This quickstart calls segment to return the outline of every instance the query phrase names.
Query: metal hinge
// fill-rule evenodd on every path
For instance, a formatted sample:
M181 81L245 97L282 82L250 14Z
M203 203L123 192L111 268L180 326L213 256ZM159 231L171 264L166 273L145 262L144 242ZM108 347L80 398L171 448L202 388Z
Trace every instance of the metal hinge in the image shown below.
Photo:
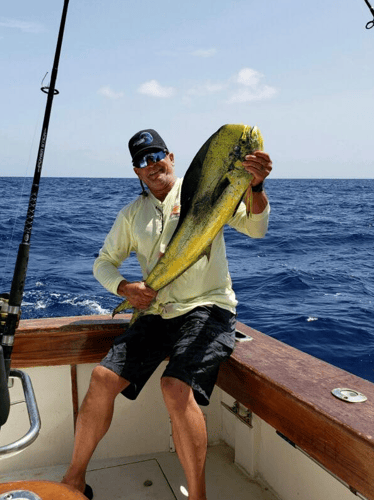
M231 407L225 403L221 401L221 405L225 408L231 413L235 415L240 421L246 425L251 428L253 428L252 421L252 411L242 405L237 401L235 401Z

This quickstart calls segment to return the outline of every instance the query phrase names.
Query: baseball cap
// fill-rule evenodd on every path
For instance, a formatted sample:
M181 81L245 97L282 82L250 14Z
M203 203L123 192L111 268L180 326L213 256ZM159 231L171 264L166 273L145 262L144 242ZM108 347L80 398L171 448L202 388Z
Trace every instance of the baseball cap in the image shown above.
M155 130L151 129L146 129L138 132L130 139L128 144L131 156L133 160L137 155L143 152L161 149L162 150L169 151L165 143L159 134Z

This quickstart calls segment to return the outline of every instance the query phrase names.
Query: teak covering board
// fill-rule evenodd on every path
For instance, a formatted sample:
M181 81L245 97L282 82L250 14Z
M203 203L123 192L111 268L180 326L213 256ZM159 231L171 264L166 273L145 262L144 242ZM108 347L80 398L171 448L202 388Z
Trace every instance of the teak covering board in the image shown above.
M238 343L232 356L220 369L217 385L291 440L298 446L353 488L369 499L374 500L374 384L362 379L302 352L242 324L238 323L237 330L253 338L252 342ZM98 362L104 357L116 336L121 333L129 320L130 315L124 315L119 319L112 319L108 316L90 316L28 320L22 320L16 335L11 367L18 368L38 366L67 365ZM330 391L337 387L347 387L363 393L369 398L365 403L350 404L335 398Z

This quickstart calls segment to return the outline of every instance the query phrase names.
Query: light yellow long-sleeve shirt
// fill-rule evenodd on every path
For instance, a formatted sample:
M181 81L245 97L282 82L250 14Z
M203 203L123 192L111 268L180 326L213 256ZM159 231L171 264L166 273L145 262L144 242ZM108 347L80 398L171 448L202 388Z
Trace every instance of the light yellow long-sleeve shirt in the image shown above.
M148 197L141 196L120 211L94 264L94 276L109 291L116 294L119 283L124 279L119 269L122 263L132 252L136 253L145 280L165 250L178 223L180 211L180 197L182 179L178 179L162 203L149 192ZM179 277L158 292L156 299L147 310L146 314L159 314L164 318L171 318L185 313L198 306L215 304L234 313L237 304L229 272L222 228L213 242L209 260L204 256ZM253 238L261 238L266 234L270 209L269 204L261 214L253 214L251 218L247 217L245 204L241 203L234 217L229 221L229 225L239 231Z

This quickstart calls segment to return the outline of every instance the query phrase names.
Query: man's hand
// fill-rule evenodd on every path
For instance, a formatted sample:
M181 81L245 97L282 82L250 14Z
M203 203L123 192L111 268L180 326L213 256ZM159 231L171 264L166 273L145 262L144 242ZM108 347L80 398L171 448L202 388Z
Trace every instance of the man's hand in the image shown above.
M270 173L272 169L272 162L268 154L262 151L255 151L252 155L247 155L242 163L244 167L248 172L253 174L254 177L251 183L252 186L256 186L265 180L265 179Z
M129 282L125 280L122 280L119 285L117 291L118 294L125 297L131 303L134 308L141 310L147 309L151 303L155 298L157 296L157 292L150 288L144 281L136 282Z

